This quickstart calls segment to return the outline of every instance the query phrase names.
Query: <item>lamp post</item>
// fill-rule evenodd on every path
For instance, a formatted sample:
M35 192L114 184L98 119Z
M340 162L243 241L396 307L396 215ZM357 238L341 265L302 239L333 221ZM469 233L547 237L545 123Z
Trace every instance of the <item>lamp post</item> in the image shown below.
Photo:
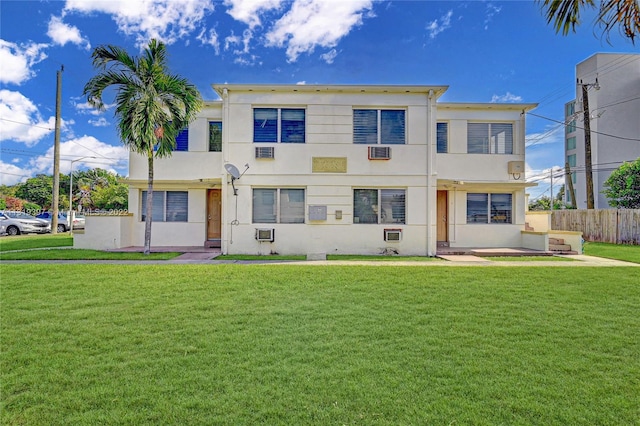
M73 163L89 158L93 159L97 157L91 156L85 156L71 161L70 170L70 178L69 201L69 214L68 218L69 222L70 232L71 236L73 233L73 210L72 205L73 173Z

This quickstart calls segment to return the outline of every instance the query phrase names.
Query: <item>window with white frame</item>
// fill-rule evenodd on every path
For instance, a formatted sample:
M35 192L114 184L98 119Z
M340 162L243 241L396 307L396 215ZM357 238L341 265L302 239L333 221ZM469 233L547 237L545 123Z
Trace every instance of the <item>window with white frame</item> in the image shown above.
M448 153L448 122L438 122L436 128L437 149L437 153Z
M468 146L467 153L492 154L513 154L513 123L467 123Z
M159 222L187 222L188 218L188 191L153 191L152 204L152 220ZM143 222L146 218L146 213L147 191L142 191L141 200L141 219Z
M404 189L354 189L353 219L354 223L381 224L404 224L406 215L406 201Z
M253 188L253 223L305 223L305 190L297 188Z
M222 122L218 121L209 121L209 152L222 152Z
M254 142L305 143L305 123L306 113L305 109L299 108L254 108Z
M467 193L467 223L471 224L476 223L480 223L484 224L491 223L512 223L512 194L502 193Z
M406 144L405 129L405 110L401 109L384 110L370 109L353 109L353 140L355 144Z

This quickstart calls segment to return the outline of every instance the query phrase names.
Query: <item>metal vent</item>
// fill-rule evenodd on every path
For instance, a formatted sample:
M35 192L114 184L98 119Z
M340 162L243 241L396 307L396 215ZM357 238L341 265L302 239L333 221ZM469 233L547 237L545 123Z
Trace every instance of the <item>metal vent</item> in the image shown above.
M274 229L256 229L256 240L261 241L273 242L274 241L275 231Z
M274 158L274 147L255 147L255 158L271 159Z
M368 149L368 158L371 160L387 160L391 159L391 148L389 147L370 146Z
M384 232L384 240L390 242L397 242L401 241L402 237L402 230L400 229L385 229Z

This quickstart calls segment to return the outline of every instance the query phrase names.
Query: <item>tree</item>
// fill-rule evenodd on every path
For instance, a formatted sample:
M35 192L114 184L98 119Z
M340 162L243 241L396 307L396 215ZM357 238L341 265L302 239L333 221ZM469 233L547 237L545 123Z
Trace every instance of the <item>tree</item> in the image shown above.
M609 200L609 204L614 207L621 208L640 209L640 156L634 162L626 162L612 172L608 179L604 183L605 190L603 192Z
M603 30L603 34L609 42L610 33L614 28L618 27L622 35L628 38L635 44L635 37L640 35L640 8L637 0L601 0L595 21ZM571 29L575 33L575 27L580 24L580 14L585 8L597 8L595 0L537 0L538 3L542 3L542 9L548 23L552 23L557 33L561 32L566 36Z
M150 254L154 165L154 158L169 157L175 147L175 138L180 130L188 126L195 118L202 105L202 99L196 87L183 78L168 73L166 48L163 42L152 39L139 57L130 56L124 49L110 45L96 47L92 54L93 64L100 72L85 85L83 95L86 95L89 103L98 108L104 110L103 94L106 88L115 88L116 118L118 122L118 131L122 142L132 151L147 157L148 165L148 182L145 229L144 254Z

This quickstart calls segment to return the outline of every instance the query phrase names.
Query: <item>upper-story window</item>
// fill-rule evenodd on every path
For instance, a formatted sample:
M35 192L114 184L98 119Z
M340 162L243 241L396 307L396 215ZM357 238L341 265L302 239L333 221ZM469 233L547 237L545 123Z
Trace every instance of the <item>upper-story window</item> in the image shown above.
M437 153L448 153L448 122L438 122L436 129L437 149Z
M355 109L353 112L353 132L355 144L406 144L405 131L405 110L397 110Z
M567 138L567 142L566 140L567 146L567 150L571 150L576 149L576 138L575 136L573 137Z
M254 142L270 142L293 143L305 143L305 109L297 108L254 108Z
M575 101L567 104L566 103L565 112L565 116L568 117L573 116L571 115L575 114Z
M222 152L222 122L218 121L209 121L209 152Z
M468 123L467 128L468 139L467 140L467 153L493 154L513 154L513 127L512 123Z
M188 135L189 133L188 128L181 130L176 137L176 142L175 151L188 151Z
M567 123L565 127L566 133L572 133L576 131L576 120L574 119Z

